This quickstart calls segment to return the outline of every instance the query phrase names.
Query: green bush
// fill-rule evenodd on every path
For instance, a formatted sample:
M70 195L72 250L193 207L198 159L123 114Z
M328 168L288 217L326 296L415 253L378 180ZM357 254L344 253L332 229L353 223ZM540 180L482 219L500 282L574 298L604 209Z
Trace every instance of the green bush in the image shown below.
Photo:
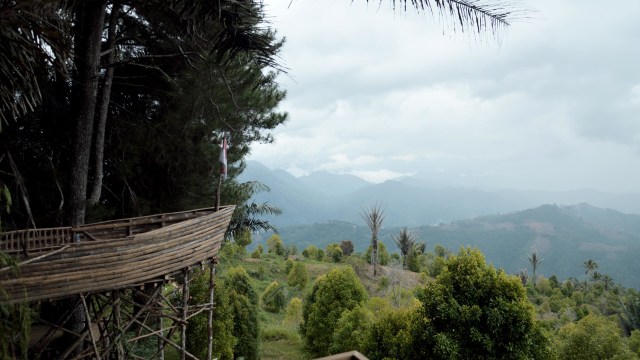
M288 276L288 284L289 286L297 288L302 291L305 287L308 281L308 276L305 264L301 262L296 261L293 265L291 270Z
M272 281L267 287L264 291L262 295L262 305L264 309L270 312L279 312L285 307L286 299L284 287L276 281Z
M559 360L569 360L626 359L632 360L637 358L624 343L619 326L614 322L602 316L588 315L576 323L569 323L560 329L556 338L556 352Z
M238 341L234 349L233 357L238 358L243 357L250 360L258 359L259 355L259 334L258 313L258 297L251 283L251 279L243 267L229 268L225 277L225 283L228 287L228 291L229 303L232 310L233 330L233 335Z
M230 360L234 359L234 349L237 343L237 338L233 335L234 323L234 318L232 309L230 305L227 287L221 279L215 279L214 300L216 304L213 311L213 331L215 335L213 338L213 357L223 360ZM205 358L207 353L208 333L207 327L208 317L207 312L203 312L190 319L187 325L187 350L199 358ZM209 277L207 272L203 271L195 275L190 287L190 302L193 304L209 303Z
M514 359L547 359L551 354L551 348L541 325L537 320L533 307L526 297L525 291L519 278L505 274L502 270L496 270L493 266L487 265L481 252L477 249L463 248L454 256L448 257L443 270L435 280L418 291L417 296L422 304L414 322L413 341L412 347L422 358L493 359L505 358Z
M308 247L303 250L302 254L305 258L315 260L317 259L317 255L318 249L313 245L309 245Z
M266 244L267 244L268 253L273 253L281 256L285 254L285 248L283 244L282 240L279 235L275 234L274 234L267 240Z
M289 274L294 264L294 260L289 258L289 259L286 260L285 265L284 272L285 274Z
M303 307L303 322L300 326L300 330L308 351L314 356L328 356L333 343L333 333L343 312L354 308L358 305L362 305L366 299L367 293L351 267L333 268L329 273L319 276L314 283L311 290L305 299Z
M334 262L340 262L342 258L343 254L343 252L339 244L337 243L330 243L326 248L326 255Z
M302 319L302 300L297 297L293 297L290 301L285 310L285 316L282 323L291 324L295 324L299 323Z
M386 266L389 263L390 257L385 245L380 241L378 241L378 265ZM371 244L367 250L365 254L365 260L371 265L372 248Z

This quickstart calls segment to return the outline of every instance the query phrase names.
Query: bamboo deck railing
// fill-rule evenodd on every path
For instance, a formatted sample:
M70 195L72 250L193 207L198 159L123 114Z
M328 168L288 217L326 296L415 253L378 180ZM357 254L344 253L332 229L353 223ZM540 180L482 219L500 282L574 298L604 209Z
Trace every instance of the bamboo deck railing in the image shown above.
M229 205L214 213L213 208L102 222L84 225L74 228L69 227L12 231L0 235L0 250L19 258L17 271L11 268L0 268L0 289L6 293L8 302L54 300L78 294L124 288L161 278L216 256L235 207Z

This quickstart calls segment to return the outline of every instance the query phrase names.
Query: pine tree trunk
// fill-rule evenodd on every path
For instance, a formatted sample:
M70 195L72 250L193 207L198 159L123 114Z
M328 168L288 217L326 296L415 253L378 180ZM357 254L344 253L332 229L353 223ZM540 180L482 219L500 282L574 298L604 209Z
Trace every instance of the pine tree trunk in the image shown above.
M108 66L106 70L103 84L98 102L97 115L96 113L97 124L94 148L94 154L95 158L94 167L94 173L91 194L89 198L89 206L95 206L100 200L103 181L103 171L104 149L106 124L114 72L114 66ZM108 53L106 61L107 65L113 63L115 59L116 46L116 34L117 22L119 14L119 4L116 0L112 7L109 23L108 37L106 47Z
M98 0L94 1L85 1L77 3L75 10L76 22L74 32L74 39L75 54L74 59L75 71L73 79L72 116L75 126L68 193L68 201L66 209L66 220L69 225L74 226L83 224L85 220L88 175L93 128L97 94L100 56L104 21L106 8L106 0ZM68 324L68 329L79 334L84 327L86 320L82 306L76 306L73 314ZM74 342L76 338L72 335L65 338L64 344L68 346ZM71 354L76 354L83 348L81 346ZM69 307L74 301L69 300Z
M74 60L75 68L72 104L73 118L75 125L74 141L71 167L68 202L66 213L67 222L73 226L83 224L85 219L88 175L94 119L96 106L101 45L106 6L106 1L102 0L80 2L76 11L75 42L75 55Z

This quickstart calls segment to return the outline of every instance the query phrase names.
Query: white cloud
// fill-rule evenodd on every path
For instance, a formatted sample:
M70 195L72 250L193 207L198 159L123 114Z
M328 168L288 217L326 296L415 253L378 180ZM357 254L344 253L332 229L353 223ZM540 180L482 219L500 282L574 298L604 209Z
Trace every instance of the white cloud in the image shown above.
M478 42L473 36L456 34L447 29L443 37L443 26L429 16L394 14L383 5L381 10L367 2L274 0L266 5L276 28L287 38L282 57L292 76L279 78L289 97L280 107L290 113L290 123L274 132L276 145L255 145L251 157L275 168L290 169L298 174L324 170L384 180L410 173L422 173L444 181L494 187L562 189L592 187L607 190L640 190L640 168L630 165L640 162L640 77L636 63L640 56L640 24L637 20L640 4L637 0L624 0L615 7L603 7L600 1L563 2L540 0L529 5L537 9L530 20L513 23L499 44L488 35Z

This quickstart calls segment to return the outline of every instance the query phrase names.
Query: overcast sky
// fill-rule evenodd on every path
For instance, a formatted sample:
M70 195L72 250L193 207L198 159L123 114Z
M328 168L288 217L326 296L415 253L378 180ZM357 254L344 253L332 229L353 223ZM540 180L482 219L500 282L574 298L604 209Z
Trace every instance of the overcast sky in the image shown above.
M458 184L471 187L561 190L590 188L617 192L640 191L640 0L624 0L608 3L597 0L538 0L521 3L536 11L502 31L500 36L463 34L453 29L448 18L394 12L386 0L379 8L377 1L351 0L269 0L265 6L274 28L287 40L280 57L291 75L278 78L288 95L281 108L291 116L287 124L275 131L276 144L255 145L250 158L273 168L282 168L298 176L319 170L357 175L375 183L411 174L438 183Z

